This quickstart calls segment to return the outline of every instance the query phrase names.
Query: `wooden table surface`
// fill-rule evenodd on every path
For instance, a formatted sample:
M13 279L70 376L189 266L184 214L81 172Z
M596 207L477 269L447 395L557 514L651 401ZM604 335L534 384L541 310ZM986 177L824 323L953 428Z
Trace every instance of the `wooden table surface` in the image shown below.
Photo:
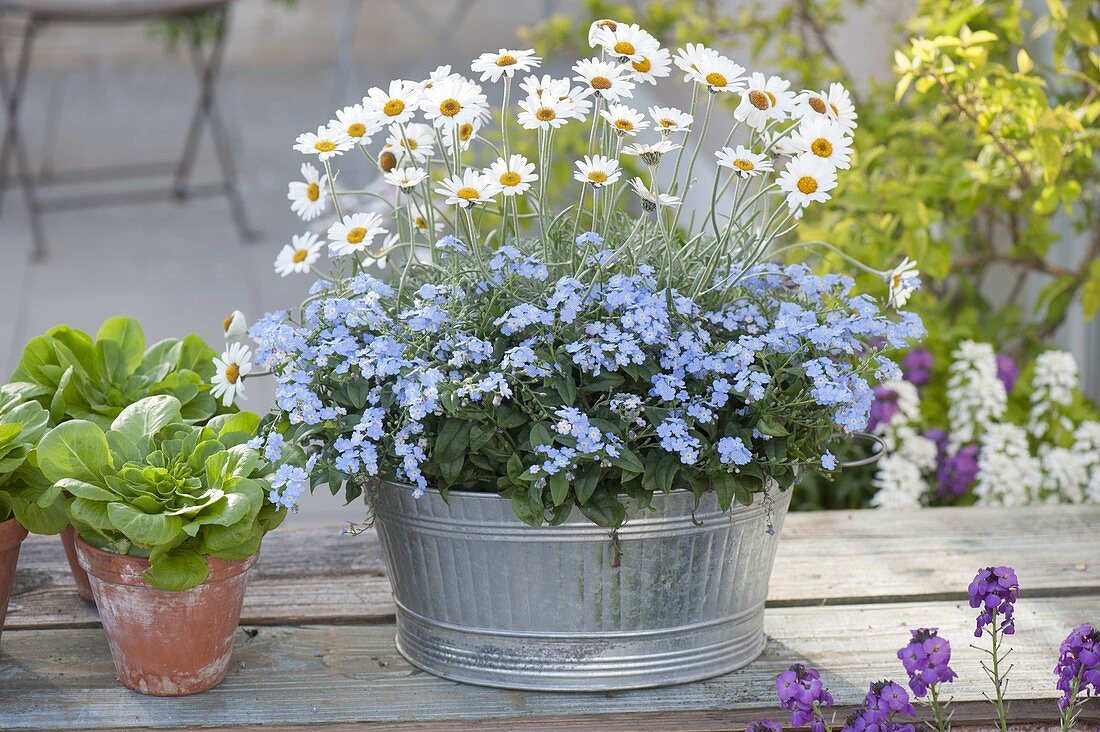
M1049 723L1057 718L1053 670L1060 641L1078 622L1100 621L1100 506L1048 506L1013 509L984 508L833 512L790 515L783 532L766 611L767 649L750 667L719 678L676 687L612 693L537 693L480 688L441 680L411 667L394 649L393 607L378 544L373 535L343 538L337 529L294 529L292 520L267 538L248 591L230 673L222 685L207 693L179 699L148 698L119 685L95 609L77 598L57 537L31 537L24 543L0 651L0 729L126 729L251 726L281 729L301 727L466 730L470 729L729 730L765 716L787 723L790 719L775 706L774 677L795 661L819 667L839 706L858 705L871 680L905 678L895 651L908 641L908 627L937 627L952 643L959 680L951 686L956 722L987 722L990 712L978 652L972 649L974 613L966 603L966 587L978 568L1005 563L1016 567L1021 584L1009 695L1011 719L1021 723ZM1086 705L1079 729L1092 729L1100 720L1100 699Z

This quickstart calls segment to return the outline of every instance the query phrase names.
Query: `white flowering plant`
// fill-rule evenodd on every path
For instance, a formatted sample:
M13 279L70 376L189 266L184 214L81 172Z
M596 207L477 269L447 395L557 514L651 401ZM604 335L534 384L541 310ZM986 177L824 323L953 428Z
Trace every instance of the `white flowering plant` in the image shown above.
M1033 503L1069 503L1100 502L1100 412L1080 393L1078 365L1070 352L1046 350L1021 372L1012 356L1000 353L989 343L962 341L952 350L946 364L925 348L913 350L902 359L902 378L877 386L869 427L887 442L887 454L874 469L872 506L899 507L933 504L1023 505Z
M749 502L772 481L785 490L806 470L834 471L838 465L828 446L867 425L874 380L896 377L897 368L885 354L924 334L912 313L890 314L869 294L855 293L851 278L769 263L807 206L824 204L849 161L857 115L843 87L795 93L783 79L751 73L715 50L691 43L673 54L639 26L601 20L588 33L596 55L572 66L573 78L533 74L540 62L534 51L501 49L473 60L478 82L442 66L421 81L395 80L297 140L296 149L315 160L288 189L293 209L306 220L332 214L324 242L315 232L297 237L279 253L275 268L282 276L311 273L318 278L301 308L269 314L251 328L257 363L276 376L276 408L254 444L279 463L272 498L290 507L304 490L325 484L352 500L382 480L410 484L416 496L429 489L495 492L511 500L518 518L531 525L562 522L575 507L600 526L621 526L627 497L646 505L657 490L715 491L722 507ZM588 142L583 155L563 161L574 172L569 205L551 203L568 192L546 190L555 162L555 135L564 125L583 126ZM635 88L672 76L674 65L692 90L691 109L630 107ZM721 134L714 176L695 176L719 95L736 95L740 102ZM344 186L334 163L350 154L362 155L382 172L386 192ZM920 281L909 260L887 272L852 263L885 279L889 304L899 309ZM223 356L218 373L238 384L251 367L251 351ZM710 191L710 207L683 219L683 195L694 185ZM520 135L535 144L534 160L518 153ZM501 105L493 107L479 81L500 90ZM327 246L330 268L318 266Z

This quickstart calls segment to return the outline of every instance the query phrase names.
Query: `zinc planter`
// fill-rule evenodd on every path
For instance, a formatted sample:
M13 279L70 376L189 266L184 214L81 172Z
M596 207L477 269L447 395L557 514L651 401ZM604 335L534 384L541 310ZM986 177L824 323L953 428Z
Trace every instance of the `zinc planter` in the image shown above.
M712 677L746 666L764 650L763 610L779 532L790 500L790 491L759 494L753 505L721 513L714 493L705 495L693 517L693 494L682 491L654 495L652 511L632 507L620 535L621 565L613 566L609 530L596 526L576 511L561 526L532 528L516 519L510 502L494 494L450 492L448 502L434 490L415 500L409 486L384 484L375 501L375 523L385 555L397 607L397 649L414 665L436 675L461 682L517 689L577 691L608 690L669 685Z
M70 568L72 576L80 598L89 603L94 603L87 572L81 567L76 552L75 543L76 533L74 528L70 525L59 534Z
M9 598L14 581L14 577L21 543L28 533L14 518L0 523L0 634L2 634Z
M234 562L207 557L209 576L205 582L188 590L176 592L151 587L141 575L150 566L147 559L104 552L89 545L77 535L76 548L80 564L87 572L117 672L123 684L137 692L157 696L179 696L193 694L213 688L223 680L228 669L249 573L259 554Z

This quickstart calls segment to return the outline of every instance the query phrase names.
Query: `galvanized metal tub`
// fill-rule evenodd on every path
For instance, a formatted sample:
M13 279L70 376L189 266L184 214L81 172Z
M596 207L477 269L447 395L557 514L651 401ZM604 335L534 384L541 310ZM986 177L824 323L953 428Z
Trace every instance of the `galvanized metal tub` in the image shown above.
M754 504L722 513L713 494L706 495L693 515L693 495L683 491L655 495L653 511L631 508L626 525L620 531L621 565L612 567L609 530L594 525L577 511L560 526L531 528L515 518L510 502L493 494L450 492L448 502L434 490L415 500L410 486L383 484L375 501L375 525L383 548L397 607L396 647L410 663L437 676L474 684L530 690L592 691L661 686L708 678L748 665L764 650L763 612L778 536L790 499L790 490L758 495Z

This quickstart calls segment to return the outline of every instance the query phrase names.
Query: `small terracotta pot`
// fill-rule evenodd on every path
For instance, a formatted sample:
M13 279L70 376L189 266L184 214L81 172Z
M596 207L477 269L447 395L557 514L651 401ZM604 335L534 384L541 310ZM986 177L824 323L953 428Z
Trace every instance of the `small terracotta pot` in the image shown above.
M165 591L150 586L141 574L150 567L147 559L110 553L94 548L77 536L75 544L80 564L87 572L117 672L123 684L140 693L157 696L180 696L198 693L217 686L227 673L249 573L259 555L232 562L207 557L209 576L203 584L182 592Z
M87 572L80 566L77 556L75 546L76 531L70 524L60 534L61 539L78 593L81 599L89 603L95 603L92 593Z
M21 543L28 533L14 518L0 523L0 634L2 634L9 598L14 581L15 572Z

